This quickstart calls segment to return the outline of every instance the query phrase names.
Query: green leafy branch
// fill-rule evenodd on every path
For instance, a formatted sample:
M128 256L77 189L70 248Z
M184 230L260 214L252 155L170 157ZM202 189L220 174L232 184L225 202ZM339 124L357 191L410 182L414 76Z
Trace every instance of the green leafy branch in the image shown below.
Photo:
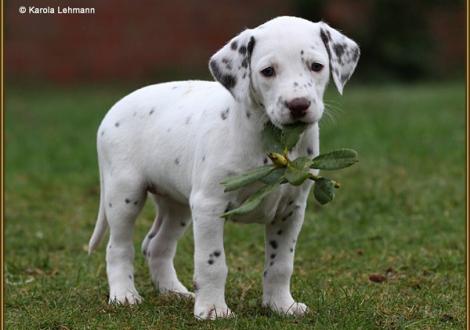
M351 149L341 149L320 155L312 159L302 156L290 161L288 153L297 143L307 124L302 124L287 125L282 131L268 122L263 131L262 137L265 150L272 150L267 154L273 164L258 167L239 175L230 177L221 182L225 188L225 192L234 191L259 181L263 186L250 196L237 208L225 212L222 217L226 218L245 214L255 209L262 201L268 195L281 185L287 183L297 186L302 184L309 179L315 181L313 193L316 200L323 205L334 199L336 189L340 187L339 183L326 177L314 175L310 172L311 169L330 170L336 170L348 167L358 162L357 152Z

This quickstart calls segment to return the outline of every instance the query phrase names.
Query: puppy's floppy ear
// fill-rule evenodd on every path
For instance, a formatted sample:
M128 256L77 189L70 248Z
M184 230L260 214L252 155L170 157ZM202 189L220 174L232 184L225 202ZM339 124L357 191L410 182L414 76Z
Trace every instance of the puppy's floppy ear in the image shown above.
M360 55L360 51L359 47L355 42L338 31L332 28L327 24L323 22L320 22L320 35L328 53L330 62L330 70L339 93L341 94L346 83L352 75L358 62Z
M222 48L213 55L209 62L209 69L214 78L230 91L230 92L238 102L247 97L249 93L251 74L251 57L256 41L252 34L252 30L247 29L231 40Z

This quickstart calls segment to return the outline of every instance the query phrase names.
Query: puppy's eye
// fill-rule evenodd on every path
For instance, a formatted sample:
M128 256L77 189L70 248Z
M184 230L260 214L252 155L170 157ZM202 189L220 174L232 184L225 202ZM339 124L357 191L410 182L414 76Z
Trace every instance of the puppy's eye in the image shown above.
M261 72L262 75L266 77L270 77L274 76L275 72L274 68L270 67L266 67L268 68L263 69Z
M314 63L311 64L311 70L315 72L320 72L323 68L324 66L322 64L314 62Z

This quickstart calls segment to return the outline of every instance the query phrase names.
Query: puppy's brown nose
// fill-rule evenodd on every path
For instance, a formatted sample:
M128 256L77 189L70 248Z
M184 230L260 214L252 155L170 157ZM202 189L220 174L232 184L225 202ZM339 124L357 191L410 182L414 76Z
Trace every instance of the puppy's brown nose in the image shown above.
M295 119L299 119L303 117L306 113L311 103L308 99L302 97L300 98L295 98L290 101L286 104L291 113L291 116Z

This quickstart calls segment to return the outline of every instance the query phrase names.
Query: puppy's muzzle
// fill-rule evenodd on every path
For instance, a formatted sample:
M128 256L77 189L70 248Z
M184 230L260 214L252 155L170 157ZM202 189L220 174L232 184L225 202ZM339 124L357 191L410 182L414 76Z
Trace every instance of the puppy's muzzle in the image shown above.
M303 118L306 114L311 103L307 98L301 97L299 98L295 98L288 102L286 102L286 106L290 111L291 117L296 120Z

